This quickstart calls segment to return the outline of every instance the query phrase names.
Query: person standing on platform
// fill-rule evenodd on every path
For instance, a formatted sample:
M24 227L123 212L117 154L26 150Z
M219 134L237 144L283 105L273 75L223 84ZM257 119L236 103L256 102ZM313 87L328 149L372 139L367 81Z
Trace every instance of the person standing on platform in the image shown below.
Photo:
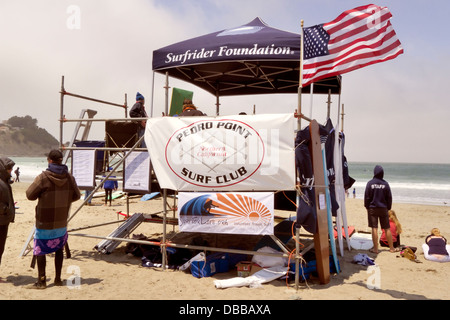
M188 99L184 99L182 113L179 114L179 116L205 116L205 115L202 111L198 110L196 106L192 103L192 100Z
M63 252L68 238L67 229L67 225L69 212L72 202L79 200L81 195L75 180L73 176L68 172L68 167L62 163L63 157L62 153L58 150L51 150L47 157L48 165L47 170L38 175L26 191L26 195L29 200L38 200L36 208L36 215L33 256L36 258L38 269L38 279L36 283L29 288L38 289L46 289L46 254L55 252L55 273L54 286L62 286L61 274L63 262Z
M137 91L136 98L136 102L130 110L129 114L131 118L147 118L148 116L145 109L145 99L143 95L138 92ZM147 121L143 120L139 123L139 130L138 134L140 139L145 133L146 122ZM142 140L141 146L139 147L143 148L146 148L145 140Z
M368 224L372 231L372 235L373 247L370 251L374 253L378 253L378 221L380 221L381 228L384 229L390 251L391 252L397 252L393 246L393 243L389 220L388 211L391 210L392 202L392 195L390 187L387 181L384 180L384 170L380 165L376 165L374 169L374 178L367 183L364 195L364 205L368 213Z

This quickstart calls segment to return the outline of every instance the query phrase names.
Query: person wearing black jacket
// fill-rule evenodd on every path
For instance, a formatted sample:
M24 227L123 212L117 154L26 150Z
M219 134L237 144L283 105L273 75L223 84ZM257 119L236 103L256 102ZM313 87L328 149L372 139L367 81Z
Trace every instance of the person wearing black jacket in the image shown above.
M388 210L390 210L392 206L392 193L388 182L384 180L384 170L380 165L376 165L374 169L374 178L367 183L364 196L364 205L368 213L368 223L370 228L372 228L372 235L373 247L370 251L374 253L378 253L378 221L380 221L381 228L384 229L389 244L390 252L396 252L393 246L392 235L390 229Z
M15 164L12 160L6 157L1 157L0 160L0 264L5 245L8 232L8 228L10 223L14 222L15 216L15 205L12 190L10 184L12 183L11 174L13 168Z
M147 118L148 116L145 109L145 99L143 95L141 93L137 92L136 97L136 102L131 109L129 113L131 118ZM139 123L139 132L138 134L140 139L145 133L146 122L147 121L143 120ZM140 146L142 148L146 148L145 140L143 140Z
M205 115L202 111L198 110L196 106L193 103L191 99L184 99L183 104L182 111L179 115L180 117L185 116L205 116Z

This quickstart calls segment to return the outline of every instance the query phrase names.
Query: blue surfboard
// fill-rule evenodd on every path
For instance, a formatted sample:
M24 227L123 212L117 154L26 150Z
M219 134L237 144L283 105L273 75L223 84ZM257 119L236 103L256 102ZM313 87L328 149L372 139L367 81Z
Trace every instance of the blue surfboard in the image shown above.
M145 194L145 195L141 197L141 201L146 201L150 200L160 194L160 192L152 192L154 193Z
M322 155L323 161L324 175L326 190L326 200L327 208L328 226L330 242L330 245L332 252L333 259L337 274L338 273L340 272L339 263L337 256L335 240L334 235L333 225L332 223L331 202L329 186L329 182L327 172L325 150L326 149L322 148Z

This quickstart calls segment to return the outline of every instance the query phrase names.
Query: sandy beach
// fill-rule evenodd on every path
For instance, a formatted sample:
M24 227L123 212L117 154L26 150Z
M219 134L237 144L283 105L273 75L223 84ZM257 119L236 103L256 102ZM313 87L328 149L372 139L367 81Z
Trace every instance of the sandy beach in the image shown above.
M238 288L216 289L213 280L237 277L236 269L210 277L198 279L186 271L176 271L142 267L140 258L125 253L125 242L109 255L99 253L94 247L101 240L76 236L68 236L72 257L64 260L63 279L68 279L75 272L79 273L81 281L79 286L53 287L54 268L52 255L47 257L47 271L48 285L46 290L31 290L26 287L36 281L37 269L30 268L31 256L19 257L34 224L34 209L36 202L26 200L25 191L29 184L22 182L11 185L18 208L15 223L11 224L0 270L0 299L86 300L144 299L161 300L328 300L341 299L347 300L436 299L450 299L448 273L450 269L450 263L438 263L425 260L421 246L432 227L438 227L443 235L450 239L450 207L403 204L394 203L393 207L403 226L402 244L417 247L418 264L385 249L377 255L365 251L345 250L345 256L339 258L342 271L338 274L332 274L330 284L321 285L318 280L310 279L296 290L293 282L286 285L286 281L276 280L256 288L242 287ZM111 207L103 205L102 198L93 198L93 206L86 206L70 221L69 230L116 220L118 211L126 212L126 199L116 199ZM348 198L346 203L348 222L359 231L368 231L366 213L361 200ZM163 210L161 197L147 202L134 197L130 202L130 212L154 213ZM359 253L366 253L375 260L379 274L379 288L369 288L374 274L367 267L352 263L353 257ZM162 235L162 224L143 223L132 233L154 238ZM112 224L79 232L100 236L106 236L117 227ZM79 200L72 207L72 212L79 208L83 201ZM169 233L177 227L168 226Z

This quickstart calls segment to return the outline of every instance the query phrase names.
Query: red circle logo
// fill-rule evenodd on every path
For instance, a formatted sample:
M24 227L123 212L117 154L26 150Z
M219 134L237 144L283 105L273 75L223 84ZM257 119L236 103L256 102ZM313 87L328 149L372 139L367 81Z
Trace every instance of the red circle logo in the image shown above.
M166 162L174 174L190 184L211 189L218 188L222 189L237 184L249 178L259 169L263 161L265 152L264 142L257 131L244 122L231 119L209 119L195 122L174 132L166 144L165 153Z

